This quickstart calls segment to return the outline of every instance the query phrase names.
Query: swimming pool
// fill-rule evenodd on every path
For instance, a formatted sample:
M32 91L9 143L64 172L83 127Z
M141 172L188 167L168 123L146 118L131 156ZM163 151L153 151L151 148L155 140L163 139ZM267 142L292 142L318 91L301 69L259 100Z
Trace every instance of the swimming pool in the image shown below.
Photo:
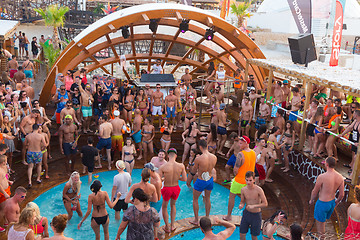
M204 238L204 234L202 232L199 228L196 228L179 234L171 238L171 240L183 240L187 239L196 240L201 240ZM229 240L239 240L240 236L239 229L239 227L237 227L233 234L228 238L226 239ZM221 226L214 226L213 228L213 232L216 234L220 232L221 231L225 230L225 227ZM251 240L251 238L250 231L246 236L246 240ZM279 240L283 239L283 238L276 236L274 238ZM259 237L258 235L258 239L263 239L261 234Z
M35 199L34 202L38 204L41 210L41 214L49 219L49 222L55 216L59 214L66 214L66 211L63 205L62 198L62 193L65 183L63 183L45 192ZM77 225L81 219L75 211L73 217L69 222L65 232L66 236L74 238L75 240L86 239L94 239L94 234L90 226L91 214L85 221L80 230L77 229ZM193 217L192 196L192 190L187 187L185 182L180 182L181 193L177 202L177 211L176 220ZM212 206L210 214L213 215L226 215L228 202L229 193L228 189L218 184L214 184L214 189L211 195L211 200ZM117 173L117 171L106 171L108 172L99 173L96 179L93 175L93 180L97 179L100 180L103 186L101 190L107 191L110 197L113 183L113 178ZM82 183L80 204L83 214L85 214L87 207L87 200L88 196L91 192L87 183L87 175L81 178ZM110 220L109 230L110 234L110 239L115 239L120 222L115 222L115 212L106 205L107 210L109 214ZM132 179L133 183L140 182L142 169L134 169L133 172ZM200 208L199 211L199 216L205 215L205 208L200 196L199 201ZM233 211L233 215L241 215L243 211L235 207ZM240 202L240 198L236 198L235 206L238 206ZM126 233L122 233L121 239L126 239ZM50 229L50 236L54 235ZM103 240L103 233L101 230L101 237ZM161 225L164 225L163 221L161 221Z

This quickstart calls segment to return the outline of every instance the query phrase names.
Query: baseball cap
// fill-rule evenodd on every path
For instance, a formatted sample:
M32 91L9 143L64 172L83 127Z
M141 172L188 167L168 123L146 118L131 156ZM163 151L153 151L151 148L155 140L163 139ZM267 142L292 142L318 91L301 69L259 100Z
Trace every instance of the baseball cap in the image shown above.
M124 161L120 160L119 159L116 163L116 168L119 169L125 169L125 165Z
M284 84L288 84L289 83L288 80L284 80L283 83Z
M155 166L153 163L149 162L150 163L146 163L144 166L144 168L147 168L151 170L151 171L155 171L159 169L156 167Z
M225 103L221 103L219 109L221 110L225 109L226 105Z
M71 115L66 115L65 118L66 120L68 118L73 119Z
M117 110L114 111L114 116L119 116L120 114L121 113Z
M241 140L247 143L248 144L250 144L250 141L249 137L248 137L244 135L245 136L239 137L239 140Z
M167 153L168 153L168 154L172 152L173 153L177 154L177 150L174 148L170 148Z
M255 87L250 87L250 90L256 90Z

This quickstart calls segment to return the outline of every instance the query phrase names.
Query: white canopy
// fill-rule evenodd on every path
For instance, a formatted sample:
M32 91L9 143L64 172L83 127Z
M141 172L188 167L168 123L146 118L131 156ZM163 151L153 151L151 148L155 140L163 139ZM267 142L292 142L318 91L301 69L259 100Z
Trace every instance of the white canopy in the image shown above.
M4 37L5 39L11 36L11 35L17 26L20 24L19 21L5 20L0 20L0 36Z

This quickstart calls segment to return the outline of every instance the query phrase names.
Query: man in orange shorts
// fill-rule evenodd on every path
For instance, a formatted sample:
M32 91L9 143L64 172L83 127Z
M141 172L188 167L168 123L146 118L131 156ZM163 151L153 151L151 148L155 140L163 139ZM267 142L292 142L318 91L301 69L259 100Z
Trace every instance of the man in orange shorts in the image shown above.
M164 186L161 190L161 194L163 198L162 210L164 222L165 222L164 230L167 234L177 229L174 226L176 214L176 208L175 204L177 200L181 190L179 186L178 181L186 181L187 177L185 168L184 164L176 162L177 152L175 148L169 148L168 153L169 161L162 165L159 170L160 177L164 177ZM171 225L169 229L169 215L167 209L169 201L171 201Z
M9 176L8 174L7 163L7 157L4 155L0 155L0 204L10 198L11 193L10 190L10 186L12 183L12 182L8 180Z
M119 117L120 115L120 111L116 110L114 112L114 120L113 118L110 122L113 128L111 139L112 144L111 153L111 159L114 159L114 154L115 156L116 151L119 151L120 157L121 158L123 143L123 128L125 125L126 124L124 120Z

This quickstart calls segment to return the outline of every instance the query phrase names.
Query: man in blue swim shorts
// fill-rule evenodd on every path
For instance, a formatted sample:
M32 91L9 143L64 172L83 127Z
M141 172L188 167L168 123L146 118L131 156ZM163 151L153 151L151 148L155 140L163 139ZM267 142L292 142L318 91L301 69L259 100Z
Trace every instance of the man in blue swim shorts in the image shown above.
M178 102L178 98L174 95L174 90L172 89L169 90L169 96L168 94L165 98L165 111L166 117L170 120L172 124L175 124L176 111Z
M73 120L71 115L66 115L65 118L64 124L60 126L59 131L59 142L61 153L65 155L65 168L67 173L70 174L69 162L70 164L71 162L71 170L74 170L75 162L76 160L75 155L77 152L77 144L78 134L77 127L74 123L73 125Z
M282 106L282 104L284 97L284 92L281 87L282 84L279 80L275 85L274 92L273 97L274 95L273 102L274 100L274 105L273 105L271 113L271 117L274 118L276 117L276 115L278 108Z
M103 115L99 117L99 124L100 122L99 130L99 136L100 138L98 143L97 144L96 148L100 151L104 148L106 149L107 158L108 162L108 170L111 170L111 146L112 148L111 136L113 131L113 127L111 123L107 121L109 120L108 119L106 115Z
M205 191L205 195L204 199L205 203L205 208L206 216L209 217L211 208L210 197L211 192L213 189L214 179L213 181L212 171L215 166L217 161L217 157L213 154L209 152L207 147L207 143L204 139L200 140L198 145L200 150L203 153L195 159L194 164L193 170L198 172L198 178L194 184L193 197L193 204L194 216L195 216L194 220L189 221L190 223L199 226L199 217L198 213L199 209L198 199L203 190Z
M33 131L25 137L25 140L24 145L27 151L26 157L27 157L26 161L28 165L28 179L29 181L28 188L32 188L32 172L34 165L36 165L37 171L37 183L40 184L41 182L41 169L42 155L42 150L46 148L47 147L46 143L45 138L41 133L40 129L38 124L33 124L32 127Z
M325 234L325 224L326 220L330 218L333 211L336 205L343 199L344 195L344 181L342 175L338 173L335 169L336 161L334 157L328 157L325 161L326 172L318 176L314 187L311 194L311 198L309 202L310 205L314 203L316 197L319 195L319 198L316 202L314 212L314 217L316 221L316 228L321 237L321 235ZM339 192L338 197L335 201L335 195L338 190Z

